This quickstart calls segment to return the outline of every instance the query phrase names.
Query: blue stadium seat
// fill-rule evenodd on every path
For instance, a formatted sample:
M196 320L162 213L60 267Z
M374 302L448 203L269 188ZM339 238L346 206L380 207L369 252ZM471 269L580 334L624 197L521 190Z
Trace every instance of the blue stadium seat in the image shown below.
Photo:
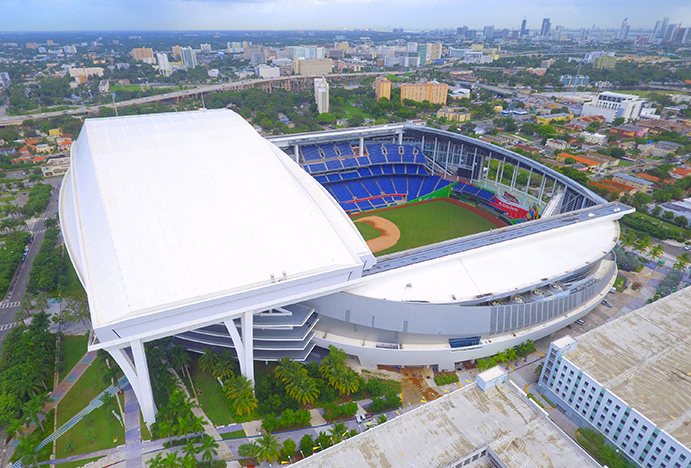
M335 144L335 145L340 151L342 156L350 156L354 155L352 148L349 143L340 142Z
M329 186L334 194L336 199L340 202L345 202L353 200L353 196L346 186L343 182L337 182L329 185Z
M385 194L392 194L396 193L395 190L393 183L390 177L379 177L376 179L384 193Z
M371 178L365 178L367 179L362 179L361 181L366 190L369 192L370 196L377 196L381 195L381 190L375 179Z
M316 164L311 164L308 166L309 170L307 170L311 173L326 172L327 169L325 164L323 163L320 163Z
M366 156L356 157L357 163L360 166L368 166L371 164L370 160L368 156Z
M438 182L439 177L437 176L424 177L418 196L423 196L427 195L432 192L433 192L435 187Z
M368 177L372 176L372 172L370 168L368 167L364 167L366 168L360 168L357 170L358 174L362 177Z
M387 205L382 198L374 198L376 199L369 200L373 207L376 208L387 206Z
M305 161L310 161L321 160L322 158L318 151L316 146L308 145L310 146L305 146L301 147L302 154Z
M320 175L314 176L315 180L317 180L320 184L324 184L329 180L328 177L333 174L330 174L326 175ZM336 175L338 174L334 174L332 175ZM339 179L340 181L340 177L339 175Z
M343 179L344 180L355 179L359 178L359 174L355 171L347 171L349 172L344 172L340 173L340 174Z
M360 210L364 211L369 210L371 210L373 207L369 200L364 200L362 201L356 202L356 204Z
M384 174L392 174L394 173L394 169L392 165L387 165L389 164L381 166Z
M397 194L406 194L408 193L407 186L407 177L403 176L392 176L393 183Z
M409 176L408 179L408 201L418 197L419 190L422 184L422 177Z
M346 184L352 194L358 199L370 198L371 196L359 180L349 180Z
M339 156L336 152L333 146L334 145L330 145L326 144L328 145L319 145L319 149L320 147L323 152L326 160L327 159L338 158Z
M343 169L343 166L340 160L334 160L332 161L326 161L326 167L330 170L339 170Z
M370 169L372 174L375 175L379 175L383 174L382 166L371 166Z
M329 173L324 177L330 182L339 181L343 179L339 173Z
M342 160L343 166L345 168L353 168L358 167L358 163L354 157L352 158L347 158Z
M395 175L396 174L405 174L406 172L406 166L401 164L396 164L394 165L393 166Z

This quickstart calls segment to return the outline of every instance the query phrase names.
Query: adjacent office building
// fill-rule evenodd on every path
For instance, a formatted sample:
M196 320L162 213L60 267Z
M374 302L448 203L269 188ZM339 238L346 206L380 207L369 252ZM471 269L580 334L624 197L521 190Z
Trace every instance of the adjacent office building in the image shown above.
M257 77L268 79L274 79L280 77L280 67L275 67L264 64L261 64L255 67L255 73Z
M325 78L321 77L314 80L314 85L315 99L317 107L319 114L325 113L329 112L329 85Z
M581 336L576 340L568 336L556 340L550 346L538 384L549 399L565 411L566 415L581 425L598 431L625 456L642 468L691 468L691 392L689 388L689 363L691 359L691 316L688 305L691 301L691 288L687 288L604 325Z
M295 74L308 75L322 75L331 73L333 67L333 63L331 59L308 59L298 58L294 60L294 70Z
M185 68L195 68L197 65L197 61L196 52L190 47L184 47L180 49L182 63Z
M383 97L389 100L391 99L391 81L385 77L381 76L375 79L375 96L377 101Z
M155 61L152 48L143 47L141 48L134 48L131 50L131 54L134 61L140 61L145 63L154 64Z
M429 101L429 103L446 105L448 93L448 84L431 81L433 82L414 84L401 84L401 102L408 99L418 102Z
M173 57L174 61L181 61L182 57L181 47L179 46L173 46L172 49Z
M583 105L582 114L583 117L595 115L599 115L604 117L608 123L612 123L615 118L624 118L626 122L635 121L639 119L645 99L635 95L624 94L611 92L603 92L598 95L596 99Z

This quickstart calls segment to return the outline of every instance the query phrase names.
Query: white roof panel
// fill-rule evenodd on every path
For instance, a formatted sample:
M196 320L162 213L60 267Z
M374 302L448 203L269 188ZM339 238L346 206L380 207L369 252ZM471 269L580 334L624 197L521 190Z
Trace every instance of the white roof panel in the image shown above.
M536 233L529 236L474 249L433 260L418 263L367 277L363 284L347 290L351 294L396 301L421 301L433 303L448 303L469 301L484 297L526 289L535 284L565 275L601 258L613 248L619 235L619 228L616 220L608 218L594 220Z
M78 221L78 239L68 240L68 247L76 247L90 300L94 324L98 326L173 307L251 290L271 283L271 277L294 279L373 262L373 257L356 228L330 195L283 152L257 134L240 116L228 110L202 111L87 120L73 151L71 169L65 183L72 184L73 205L66 201L66 211L75 210Z

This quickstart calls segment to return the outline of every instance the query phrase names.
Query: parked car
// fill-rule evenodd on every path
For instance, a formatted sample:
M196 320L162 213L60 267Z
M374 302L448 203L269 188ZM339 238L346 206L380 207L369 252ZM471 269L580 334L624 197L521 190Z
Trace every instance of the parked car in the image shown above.
M585 325L585 321L581 319L579 319L575 321L575 323L582 326L583 325Z

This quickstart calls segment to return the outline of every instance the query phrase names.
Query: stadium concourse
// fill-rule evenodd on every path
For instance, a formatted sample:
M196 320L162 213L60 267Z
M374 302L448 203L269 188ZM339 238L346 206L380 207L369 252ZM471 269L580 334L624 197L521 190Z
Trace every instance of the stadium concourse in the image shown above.
M632 209L617 203L609 203L561 174L507 150L449 132L403 124L263 138L242 118L230 110L198 111L87 120L71 152L71 167L61 188L60 220L68 252L88 295L97 343L90 348L108 350L123 369L137 396L146 422L153 423L155 412L143 343L170 335L193 352L208 348L235 349L244 375L253 378L253 360L271 361L284 356L303 361L318 347L338 346L365 365L431 366L450 371L461 362L489 355L525 341L549 335L589 312L609 290L617 271L611 251L619 234L618 219ZM428 216L450 222L479 213L502 220L503 228L492 225L440 239L429 237L398 252L375 258L350 216L377 208L393 208L375 213L386 218L423 207L426 211L446 204L460 210L454 214ZM405 226L402 221L391 221L402 229L400 244L408 232L428 230L427 223Z

